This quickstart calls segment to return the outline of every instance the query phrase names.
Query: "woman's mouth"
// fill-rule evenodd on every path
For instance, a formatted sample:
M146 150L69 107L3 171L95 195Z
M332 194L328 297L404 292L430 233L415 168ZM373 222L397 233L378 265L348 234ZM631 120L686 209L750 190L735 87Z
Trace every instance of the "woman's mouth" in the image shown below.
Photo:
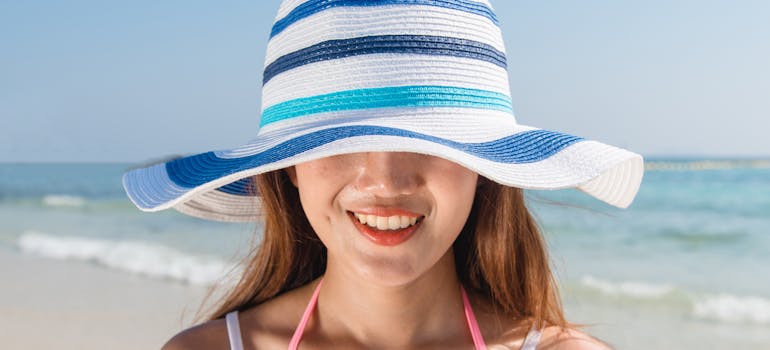
M375 244L387 246L394 246L404 242L409 239L422 222L423 216L418 217L402 215L380 216L368 214L350 212L349 210L348 214L357 230Z

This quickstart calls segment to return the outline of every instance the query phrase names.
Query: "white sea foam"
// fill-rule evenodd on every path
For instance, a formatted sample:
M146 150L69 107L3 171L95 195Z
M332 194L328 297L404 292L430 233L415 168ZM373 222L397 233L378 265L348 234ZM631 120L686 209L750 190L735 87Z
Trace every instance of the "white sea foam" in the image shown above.
M19 237L17 243L19 248L24 252L43 256L55 259L88 261L114 269L155 278L180 280L187 283L199 285L206 285L214 283L230 271L231 267L215 257L197 256L183 253L165 246L141 242L104 240L78 237L62 237L36 232L26 232Z
M727 294L721 294L717 295L699 298L694 302L693 312L696 317L709 320L713 320L723 322L738 323L742 322L760 324L770 324L770 300L764 298L752 296L738 296Z
M42 202L44 205L54 207L83 207L86 203L86 199L81 197L69 195L47 195L43 197Z
M605 295L646 300L657 302L675 293L677 297L681 297L692 316L698 319L725 323L770 324L770 299L756 296L739 296L725 293L717 294L698 294L678 289L674 286L666 284L653 284L637 282L612 282L588 275L581 278L581 285L596 290Z
M660 298L676 290L673 286L666 284L652 284L640 282L612 282L600 279L589 275L582 278L581 283L585 286L598 290L605 294L619 296L624 296L645 299L651 299Z

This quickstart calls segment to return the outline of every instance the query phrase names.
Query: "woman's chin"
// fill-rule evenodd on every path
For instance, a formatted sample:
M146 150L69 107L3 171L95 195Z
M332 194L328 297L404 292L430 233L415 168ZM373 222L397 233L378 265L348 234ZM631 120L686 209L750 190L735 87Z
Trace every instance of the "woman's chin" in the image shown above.
M452 254L445 254L436 258L431 258L429 254L379 254L370 252L366 253L359 252L356 259L351 259L346 262L346 269L354 274L363 281L374 286L387 287L397 287L410 285L432 273L441 273L441 271L454 271L454 263ZM452 265L440 268L445 263Z
M366 256L359 262L355 264L352 268L356 274L369 283L384 287L393 287L407 285L420 277L422 271L415 265L413 260L408 258L387 256Z

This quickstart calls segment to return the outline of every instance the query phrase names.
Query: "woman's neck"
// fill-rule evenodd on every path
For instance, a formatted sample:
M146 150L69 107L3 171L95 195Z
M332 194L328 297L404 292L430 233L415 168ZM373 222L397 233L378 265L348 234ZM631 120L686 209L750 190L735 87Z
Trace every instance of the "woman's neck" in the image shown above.
M455 272L454 259L451 251L446 254L428 271L415 280L405 285L393 286L384 286L363 279L341 268L336 268L332 260L328 265L317 307L318 326L317 335L324 339L346 339L351 345L372 348L392 347L405 348L414 348L430 344L443 345L463 343L470 340L468 336L468 328L464 313L459 281Z

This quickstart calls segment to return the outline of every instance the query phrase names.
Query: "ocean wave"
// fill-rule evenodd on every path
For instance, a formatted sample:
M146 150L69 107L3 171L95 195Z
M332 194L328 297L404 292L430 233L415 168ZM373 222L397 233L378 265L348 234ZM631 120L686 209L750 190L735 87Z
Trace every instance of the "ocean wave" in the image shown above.
M718 294L720 295L706 296L698 299L694 303L693 313L698 318L723 322L738 323L770 324L770 299L751 296L738 296L727 294Z
M612 282L588 275L581 278L580 283L584 287L597 291L603 295L607 295L624 299L633 299L656 303L664 303L668 309L672 306L671 301L678 300L678 305L684 306L690 317L707 321L714 321L722 323L731 323L763 325L770 324L770 299L753 296L741 296L723 293L719 294L700 294L681 290L674 285L666 284L655 284L639 282ZM650 307L649 303L643 307Z
M102 240L98 239L77 237L63 237L37 232L25 232L17 239L17 244L21 251L25 253L34 254L54 259L86 261L122 271L154 278L175 280L196 285L210 285L220 281L233 268L217 258L204 256L197 256L183 253L165 246L143 242Z
M77 196L67 195L47 195L42 198L42 202L45 206L58 207L83 207L87 202L85 198Z
M601 279L588 275L581 278L581 284L587 287L595 289L605 294L619 296L623 296L636 298L651 299L660 298L674 292L675 288L670 285L660 285L637 282L625 282L615 283Z

